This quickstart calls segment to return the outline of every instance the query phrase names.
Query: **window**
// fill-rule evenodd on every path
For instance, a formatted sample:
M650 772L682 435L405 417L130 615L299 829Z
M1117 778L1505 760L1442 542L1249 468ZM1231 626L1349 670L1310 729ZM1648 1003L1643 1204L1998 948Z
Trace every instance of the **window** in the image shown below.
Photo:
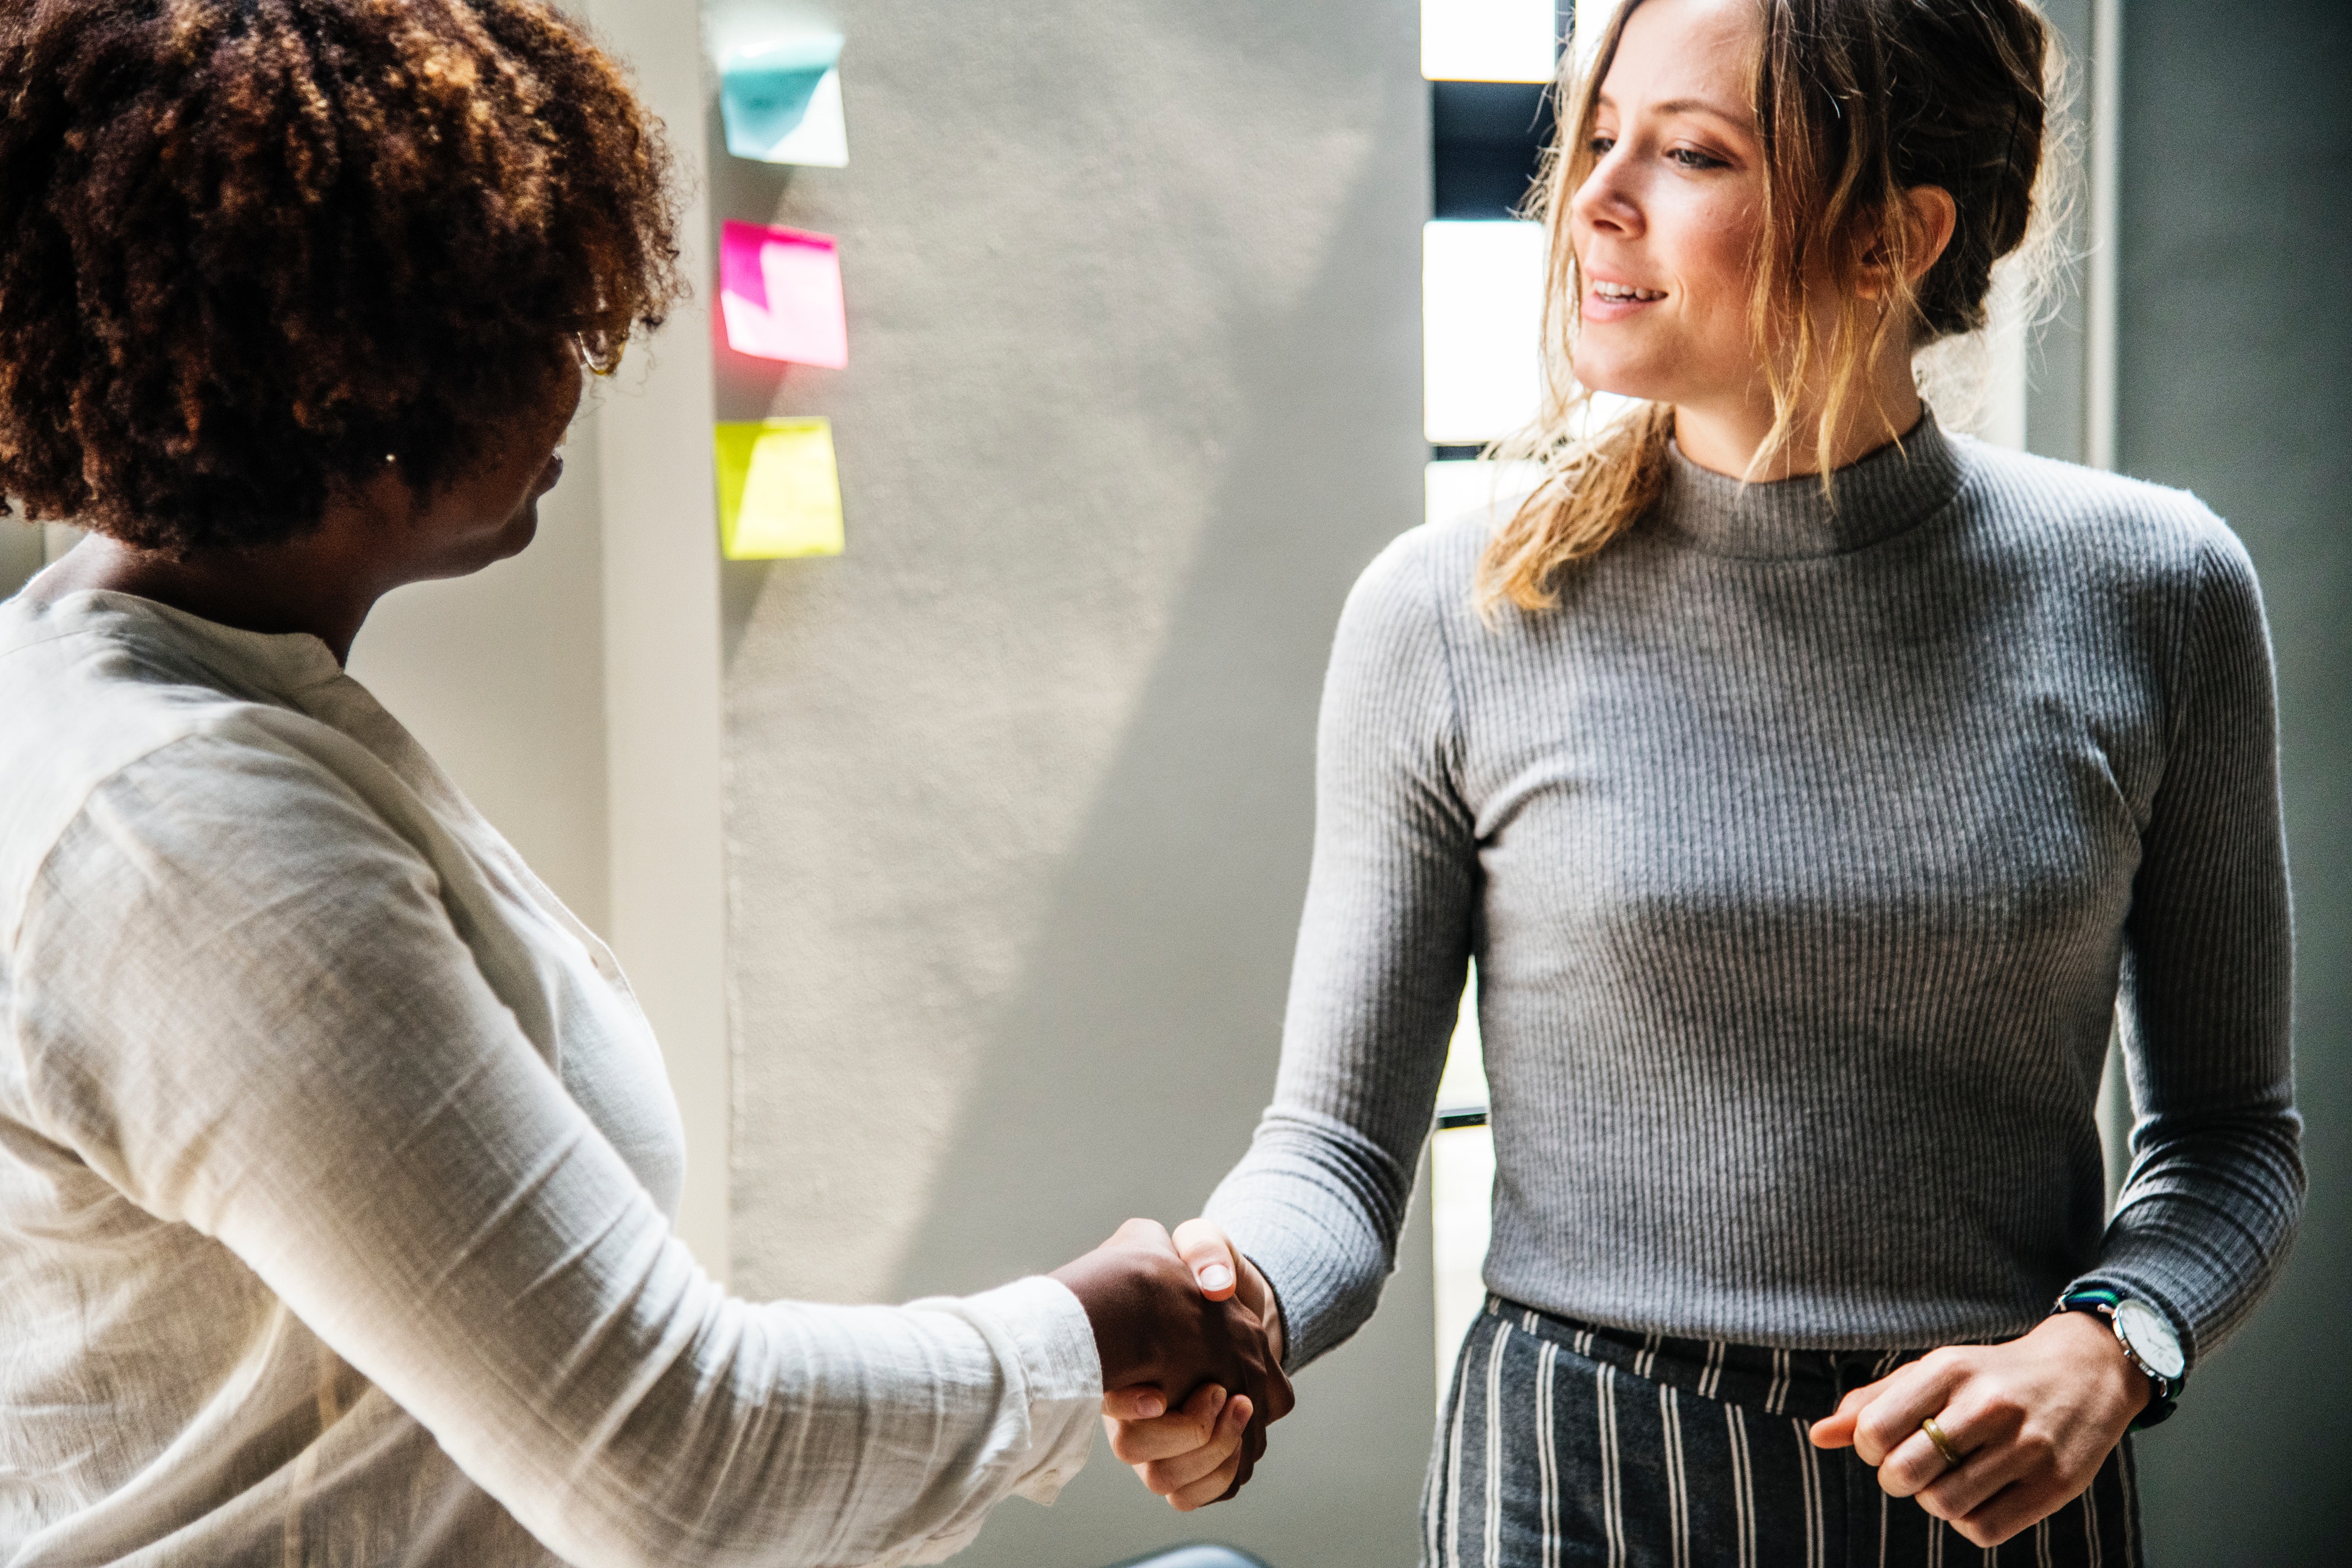
M1566 16L1551 0L1423 0L1423 67L1432 95L1433 214L1424 231L1424 424L1433 455L1426 471L1427 515L1441 519L1487 505L1532 482L1525 466L1479 461L1479 448L1531 420L1540 393L1538 340L1544 264L1541 226L1517 217L1551 131L1548 91ZM1482 1304L1494 1162L1478 1030L1475 972L1465 988L1439 1095L1439 1127L1430 1148L1436 1321L1435 1355L1441 1400L1459 1343Z

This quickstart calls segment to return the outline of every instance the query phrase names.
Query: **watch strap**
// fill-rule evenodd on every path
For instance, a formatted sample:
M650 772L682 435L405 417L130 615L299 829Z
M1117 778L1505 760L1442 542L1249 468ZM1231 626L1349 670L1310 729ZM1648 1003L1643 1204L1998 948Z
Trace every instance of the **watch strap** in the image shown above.
M2149 1368L2115 1326L2116 1310L2124 1298L2121 1292L2106 1286L2088 1286L2063 1292L2052 1308L2052 1315L2073 1312L2095 1312L2107 1320L2111 1331L2131 1364L2149 1381L2150 1400L2132 1420L2128 1429L2137 1431L2151 1427L2168 1418L2178 1407L2177 1396L2186 1378L2169 1379Z

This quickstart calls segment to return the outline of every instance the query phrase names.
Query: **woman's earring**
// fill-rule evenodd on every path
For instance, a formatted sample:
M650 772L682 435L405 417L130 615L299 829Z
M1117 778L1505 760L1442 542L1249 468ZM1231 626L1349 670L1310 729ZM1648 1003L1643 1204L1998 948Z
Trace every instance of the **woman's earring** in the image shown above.
M576 332L570 335L571 343L582 368L599 378L609 378L616 373L620 361L620 350L616 350L609 362L603 361L590 349L583 333Z

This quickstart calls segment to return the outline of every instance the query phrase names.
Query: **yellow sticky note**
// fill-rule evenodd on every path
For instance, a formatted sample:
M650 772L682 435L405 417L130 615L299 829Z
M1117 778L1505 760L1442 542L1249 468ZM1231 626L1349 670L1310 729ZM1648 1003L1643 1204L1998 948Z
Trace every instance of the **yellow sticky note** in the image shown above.
M842 506L830 422L821 416L719 423L715 442L722 554L729 559L769 559L841 554L845 541Z

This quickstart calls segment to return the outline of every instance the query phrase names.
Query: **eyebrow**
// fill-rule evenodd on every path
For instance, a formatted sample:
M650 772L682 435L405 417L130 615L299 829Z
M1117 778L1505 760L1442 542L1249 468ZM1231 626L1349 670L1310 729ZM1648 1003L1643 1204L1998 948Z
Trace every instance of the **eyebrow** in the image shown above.
M1681 98L1651 106L1652 112L1660 114L1697 113L1710 116L1744 131L1752 131L1754 128L1752 116L1735 115L1706 100L1694 98ZM1596 106L1604 106L1613 110L1618 106L1603 93L1596 100Z

